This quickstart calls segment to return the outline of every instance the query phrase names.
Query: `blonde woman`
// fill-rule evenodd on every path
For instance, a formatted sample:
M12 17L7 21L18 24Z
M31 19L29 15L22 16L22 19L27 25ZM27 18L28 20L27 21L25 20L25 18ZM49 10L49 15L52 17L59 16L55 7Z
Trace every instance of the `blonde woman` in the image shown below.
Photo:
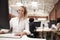
M29 35L30 34L29 27L29 19L28 21L26 17L27 13L26 7L22 6L21 5L17 11L18 12L18 16L11 19L10 22L10 27L12 31L13 34L14 32L16 36L17 36Z

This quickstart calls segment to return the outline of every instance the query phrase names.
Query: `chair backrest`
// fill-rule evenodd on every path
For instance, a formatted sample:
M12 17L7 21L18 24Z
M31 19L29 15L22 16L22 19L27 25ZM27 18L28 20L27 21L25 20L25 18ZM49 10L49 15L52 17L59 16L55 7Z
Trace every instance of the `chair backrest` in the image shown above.
M34 23L35 22L31 22L30 24L29 22L29 28L31 33L34 33L35 28L36 30Z
M51 28L54 23L56 26L56 20L49 20L51 21L47 24L49 24L49 28Z

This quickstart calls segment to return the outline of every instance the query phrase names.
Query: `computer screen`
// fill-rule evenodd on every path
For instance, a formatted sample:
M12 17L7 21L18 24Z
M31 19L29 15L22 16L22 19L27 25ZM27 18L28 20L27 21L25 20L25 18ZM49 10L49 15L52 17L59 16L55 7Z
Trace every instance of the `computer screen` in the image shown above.
M57 18L57 23L60 23L60 18Z
M40 21L38 22L34 22L35 27L40 27L41 26L41 22Z
M49 20L51 21L47 24L49 24L49 28L51 28L54 23L56 26L56 20Z
M0 11L1 9L0 14L0 29L6 29L10 28L9 25L9 19L8 14L9 16L9 12L8 9L9 11L8 6L8 0L0 0Z

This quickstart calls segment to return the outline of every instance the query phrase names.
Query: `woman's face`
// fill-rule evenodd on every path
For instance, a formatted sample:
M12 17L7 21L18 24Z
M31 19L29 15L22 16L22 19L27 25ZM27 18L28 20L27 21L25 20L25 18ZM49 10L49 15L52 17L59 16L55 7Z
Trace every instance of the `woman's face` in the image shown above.
M18 15L23 17L24 15L24 8L22 7L21 6L18 10Z

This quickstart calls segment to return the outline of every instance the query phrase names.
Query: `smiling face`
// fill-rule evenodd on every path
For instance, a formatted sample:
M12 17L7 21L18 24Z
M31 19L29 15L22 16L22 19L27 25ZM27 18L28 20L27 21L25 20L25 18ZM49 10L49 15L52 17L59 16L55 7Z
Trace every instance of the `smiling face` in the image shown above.
M26 17L27 13L27 10L25 6L20 6L17 12L18 12L18 17Z
M21 18L22 17L24 16L24 11L25 11L23 7L20 7L18 10L18 14Z

